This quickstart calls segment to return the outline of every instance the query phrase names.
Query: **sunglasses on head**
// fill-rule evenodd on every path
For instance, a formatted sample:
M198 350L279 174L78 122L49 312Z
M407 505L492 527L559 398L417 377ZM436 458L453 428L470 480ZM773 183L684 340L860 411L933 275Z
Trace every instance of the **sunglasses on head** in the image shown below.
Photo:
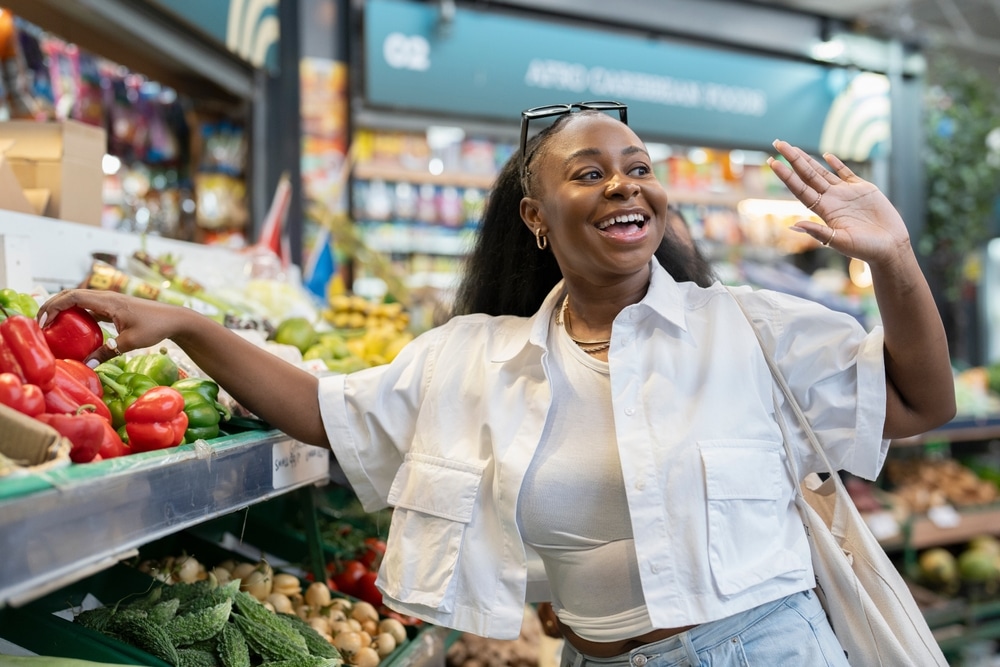
M522 179L526 178L526 150L528 135L528 127L531 120L564 115L584 110L618 111L620 122L627 124L627 105L616 101L590 101L568 104L555 104L536 107L522 111L521 116L520 143L520 168Z

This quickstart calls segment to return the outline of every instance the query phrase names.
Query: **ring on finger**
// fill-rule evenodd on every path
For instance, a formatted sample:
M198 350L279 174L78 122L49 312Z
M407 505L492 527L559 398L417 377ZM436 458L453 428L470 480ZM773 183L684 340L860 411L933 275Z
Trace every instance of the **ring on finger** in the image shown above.
M822 245L828 247L834 239L838 230L834 228L830 237Z
M818 195L816 199L812 204L807 207L810 211L814 210L820 203L822 199L823 195L823 193L818 193Z

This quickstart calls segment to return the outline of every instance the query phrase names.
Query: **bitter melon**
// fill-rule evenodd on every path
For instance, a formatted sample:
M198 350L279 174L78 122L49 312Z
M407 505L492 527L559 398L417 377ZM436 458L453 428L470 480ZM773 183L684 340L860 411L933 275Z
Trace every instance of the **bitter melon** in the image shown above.
M308 648L306 642L302 635L286 624L278 620L275 614L262 605L257 599L244 591L238 591L234 597L234 605L237 611L245 617L269 629L274 633L282 636L299 649L299 653L308 653Z
M286 635L276 631L270 626L259 623L240 614L235 613L231 615L237 627L243 635L251 651L260 656L266 661L292 660L304 656L308 656L308 652L304 645L301 635L297 635L303 646L298 645L289 639ZM271 621L277 623L277 618Z
M179 658L179 667L218 667L219 664L215 656L212 652L189 648L182 648L177 651Z
M152 623L147 617L136 614L129 614L120 612L111 617L105 632L111 636L146 651L172 665L178 665L179 659L176 649L163 627Z
M244 636L235 624L227 622L219 636L216 648L217 654L223 667L251 667L249 648Z
M214 637L220 632L229 619L232 606L232 600L227 599L211 607L186 614L175 616L166 626L166 633L176 646L186 646L198 641L204 640Z

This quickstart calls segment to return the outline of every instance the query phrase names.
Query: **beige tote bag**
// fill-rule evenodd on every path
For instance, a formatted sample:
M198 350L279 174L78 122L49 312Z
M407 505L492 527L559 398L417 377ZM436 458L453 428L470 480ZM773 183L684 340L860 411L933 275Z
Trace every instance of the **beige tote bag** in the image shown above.
M904 580L861 516L802 411L748 313L744 310L775 380L792 408L813 449L824 463L830 476L823 482L815 472L800 478L789 442L791 435L776 403L776 415L783 434L788 465L793 479L801 481L795 500L808 536L817 583L817 593L852 667L947 667L947 662Z

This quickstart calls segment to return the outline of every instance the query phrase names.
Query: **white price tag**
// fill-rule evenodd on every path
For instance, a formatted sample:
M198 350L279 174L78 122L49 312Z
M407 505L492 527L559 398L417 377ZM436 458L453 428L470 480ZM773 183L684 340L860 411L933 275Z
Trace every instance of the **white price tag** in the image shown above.
M879 540L887 540L898 536L900 532L900 527L894 516L889 512L882 511L864 514L864 519L874 536Z
M273 489L279 489L309 481L328 474L329 460L329 450L305 444L291 439L275 443L272 448Z
M961 521L961 515L950 505L945 505L935 506L930 508L927 513L928 518L937 528L952 528L958 526Z

